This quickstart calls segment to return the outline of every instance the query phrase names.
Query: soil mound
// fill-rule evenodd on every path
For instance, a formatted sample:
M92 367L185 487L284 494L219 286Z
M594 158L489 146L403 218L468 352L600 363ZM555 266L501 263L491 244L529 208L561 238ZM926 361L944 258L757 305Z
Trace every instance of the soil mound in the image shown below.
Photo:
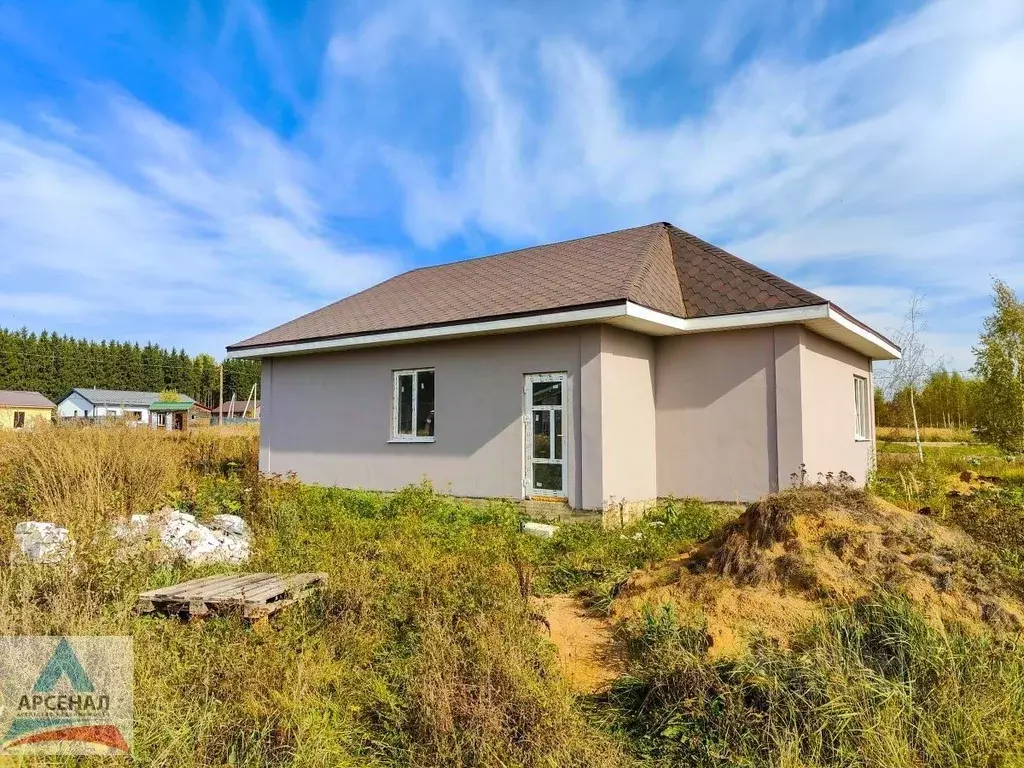
M704 614L713 655L728 655L741 649L754 634L786 644L796 629L827 606L867 596L880 586L905 593L933 621L958 622L970 628L1014 632L1024 627L1024 604L997 574L990 556L969 536L922 514L909 513L861 490L836 487L815 487L788 490L764 497L720 531L688 553L633 575L620 591L612 609L615 619L634 617L643 605L673 603L679 615Z

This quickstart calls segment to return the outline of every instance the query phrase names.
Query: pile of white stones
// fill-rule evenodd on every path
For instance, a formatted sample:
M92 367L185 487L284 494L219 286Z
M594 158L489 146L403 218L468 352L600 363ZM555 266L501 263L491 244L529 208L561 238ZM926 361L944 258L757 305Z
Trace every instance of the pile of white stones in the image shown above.
M250 530L244 520L236 515L222 514L213 516L208 524L199 524L193 515L166 507L150 515L133 515L127 525L119 526L115 531L115 537L129 540L148 537L155 532L163 546L180 555L189 563L243 563L250 557Z
M18 523L15 528L15 542L18 552L33 563L56 563L65 557L70 550L70 541L67 529L48 522L29 521Z
M226 514L214 515L207 524L199 524L193 515L166 507L150 515L141 514L133 515L128 523L115 526L113 536L132 545L155 539L165 548L181 556L190 564L211 563L243 563L250 558L250 529L243 519L236 515ZM70 550L68 531L51 523L30 521L17 524L15 532L15 541L19 552L32 563L58 563Z

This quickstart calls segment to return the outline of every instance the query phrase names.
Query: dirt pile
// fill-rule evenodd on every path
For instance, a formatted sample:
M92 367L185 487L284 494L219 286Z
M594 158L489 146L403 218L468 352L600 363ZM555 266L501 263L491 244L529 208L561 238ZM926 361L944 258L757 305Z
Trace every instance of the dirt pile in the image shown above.
M786 644L796 629L828 605L865 597L880 586L905 593L933 620L955 621L975 629L987 627L1000 631L1017 631L1024 627L1024 605L997 575L990 559L973 539L922 514L909 513L856 489L814 487L791 490L765 497L748 508L745 513L690 552L632 576L613 604L613 617L620 619L636 615L644 604L673 603L681 616L704 614L713 655L727 655L741 649L754 634Z

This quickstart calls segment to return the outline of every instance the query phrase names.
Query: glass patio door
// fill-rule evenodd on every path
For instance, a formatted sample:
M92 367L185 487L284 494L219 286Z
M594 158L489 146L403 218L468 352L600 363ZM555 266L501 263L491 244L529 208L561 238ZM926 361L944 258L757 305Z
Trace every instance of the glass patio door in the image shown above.
M565 497L567 480L566 443L565 433L567 397L566 388L568 374L562 373L530 374L526 375L524 391L525 460L524 494L527 498L546 496Z

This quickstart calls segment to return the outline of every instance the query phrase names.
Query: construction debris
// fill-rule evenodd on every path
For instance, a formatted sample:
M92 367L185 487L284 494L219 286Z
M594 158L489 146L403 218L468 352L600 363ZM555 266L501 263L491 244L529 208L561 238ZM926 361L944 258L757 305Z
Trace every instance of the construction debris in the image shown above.
M326 573L275 574L271 573L221 575L196 579L178 584L141 593L136 607L140 613L159 612L196 618L204 617L211 613L240 608L244 618L255 620L262 619L309 594L325 582Z
M237 564L246 562L250 556L250 529L243 519L235 515L215 515L208 525L198 523L194 515L166 507L151 515L133 515L128 525L117 526L114 535L125 540L144 539L154 534L163 546L180 555L190 564L211 563L222 563Z
M48 522L27 521L16 524L14 536L17 547L16 551L33 563L58 563L68 554L70 547L70 541L67 529Z
M525 522L522 526L522 531L526 534L542 538L552 538L558 530L558 526L534 522Z

